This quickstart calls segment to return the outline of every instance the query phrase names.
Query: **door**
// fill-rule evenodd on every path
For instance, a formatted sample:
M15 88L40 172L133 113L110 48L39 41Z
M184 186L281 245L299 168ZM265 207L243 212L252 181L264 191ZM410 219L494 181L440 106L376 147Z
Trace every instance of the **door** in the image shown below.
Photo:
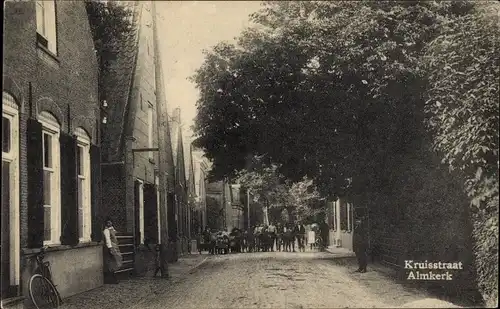
M8 297L9 292L10 280L10 214L9 216L11 202L10 191L10 162L4 161L2 159L2 179L1 183L2 187L1 219L1 225L2 227L1 234L1 294L2 298Z
M2 114L2 177L1 181L2 191L0 218L1 226L1 239L0 243L1 257L1 294L2 298L14 296L18 293L20 270L19 209L19 144L18 107L12 96L3 91Z

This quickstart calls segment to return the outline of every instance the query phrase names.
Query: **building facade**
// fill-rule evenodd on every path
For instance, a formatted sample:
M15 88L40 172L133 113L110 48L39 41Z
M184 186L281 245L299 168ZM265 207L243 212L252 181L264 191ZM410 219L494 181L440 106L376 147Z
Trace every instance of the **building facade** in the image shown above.
M353 235L354 229L355 211L353 203L346 198L343 197L336 200L327 202L326 220L329 227L329 245L348 249L352 251L353 249Z
M46 260L57 266L52 269L53 280L58 287L62 297L73 295L102 285L102 250L97 241L98 226L94 216L100 207L100 142L99 138L100 118L100 103L98 97L98 66L84 2L48 1L9 1L4 4L4 61L2 103L2 263L2 299L28 295L27 283L36 266L34 256L43 246L47 246Z
M159 161L168 159L170 136L158 134L163 130L169 130L164 124L168 121L164 112L166 101L159 95L163 92L157 86L162 78L161 72L158 68L160 62L155 32L154 3L150 1L135 1L124 3L134 13L132 17L136 30L119 42L117 48L120 52L112 63L108 75L104 77L105 81L102 93L108 103L107 123L102 132L103 147L102 170L103 179L102 188L106 193L103 197L103 206L100 215L101 221L108 217L112 219L121 239L129 246L122 251L125 255L122 271L139 273L144 267L145 255L148 250L147 245L161 243L161 226L167 222L161 219L161 207L168 207L165 199L161 199L162 195L166 197L166 188L167 166ZM129 244L126 239L134 239Z
M207 193L206 189L207 185L207 178L210 167L210 162L204 155L203 151L195 148L194 147L192 151L193 161L194 179L195 191L196 205L195 218L196 216L195 225L195 229L198 233L206 229L207 223Z

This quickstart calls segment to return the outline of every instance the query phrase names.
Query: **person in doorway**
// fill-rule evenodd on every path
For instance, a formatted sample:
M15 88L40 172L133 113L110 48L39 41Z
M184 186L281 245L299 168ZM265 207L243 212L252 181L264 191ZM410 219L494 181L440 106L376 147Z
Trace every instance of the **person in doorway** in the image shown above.
M367 258L368 238L366 225L366 221L363 217L355 221L355 226L353 236L353 251L355 252L359 266L356 272L363 273L367 272Z
M113 284L117 284L118 280L116 276L116 271L118 271L122 265L123 261L122 256L119 249L118 242L116 235L116 231L113 226L112 220L108 217L105 222L105 227L103 231L104 241L105 239L104 248L104 279L105 283Z

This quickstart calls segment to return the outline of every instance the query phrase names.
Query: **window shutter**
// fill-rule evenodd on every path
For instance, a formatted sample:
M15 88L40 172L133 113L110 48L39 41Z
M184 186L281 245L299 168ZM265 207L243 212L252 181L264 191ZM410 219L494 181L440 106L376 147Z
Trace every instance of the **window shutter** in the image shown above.
M144 184L144 213L145 239L150 243L154 244L158 243L158 225L157 218L158 220L157 207L157 199L156 186L152 184Z
M61 162L61 224L62 228L61 241L62 244L71 245L75 245L79 243L78 230L78 203L77 180L77 165L76 161L77 143L76 138L65 133L61 133L60 136Z
M43 157L41 154L43 153L42 142L42 125L35 119L29 119L27 126L28 139L27 148L28 182L28 246L31 248L43 247L44 223L43 190Z
M90 150L91 177L90 179L91 183L91 226L91 240L97 242L101 241L102 237L102 234L100 226L102 219L100 218L101 202L101 177L100 164L101 166L100 148L95 145L91 145Z
M139 200L140 195L139 194L140 186L140 182L136 180L134 183L134 206L135 212L134 210L135 222L135 230L134 228L135 234L135 239L136 247L140 245L140 241L141 237L140 232L140 222L139 209L140 205Z

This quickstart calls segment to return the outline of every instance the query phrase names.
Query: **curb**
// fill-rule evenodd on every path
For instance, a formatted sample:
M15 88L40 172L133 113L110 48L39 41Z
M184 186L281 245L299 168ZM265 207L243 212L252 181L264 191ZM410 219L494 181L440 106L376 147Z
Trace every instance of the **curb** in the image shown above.
M332 255L334 256L332 257L339 258L355 258L356 256L354 252L350 253L336 253L331 251L327 249L327 250L323 251L328 253Z
M186 271L182 273L183 276L189 274L198 268L206 262L210 257L211 256L208 256L206 257L200 262L192 267Z

